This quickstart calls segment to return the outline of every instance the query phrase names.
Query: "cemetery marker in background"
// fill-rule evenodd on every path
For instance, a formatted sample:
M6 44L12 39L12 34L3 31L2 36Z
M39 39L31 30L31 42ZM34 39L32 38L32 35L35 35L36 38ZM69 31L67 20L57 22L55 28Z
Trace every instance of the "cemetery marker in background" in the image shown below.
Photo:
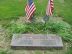
M63 48L63 44L61 38L61 37L55 35L49 34L48 35L44 34L14 34L12 38L11 45L12 48L15 49L42 49L55 48L59 48L57 49L61 48L59 49Z

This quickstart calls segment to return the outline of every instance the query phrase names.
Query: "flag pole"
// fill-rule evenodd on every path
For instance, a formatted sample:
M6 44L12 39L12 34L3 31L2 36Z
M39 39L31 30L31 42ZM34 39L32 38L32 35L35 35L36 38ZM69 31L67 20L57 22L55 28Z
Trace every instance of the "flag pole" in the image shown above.
M34 17L34 13L36 9L35 5L33 1L34 0L27 0L27 4L25 10L27 17L27 19L30 23L32 21Z
M46 14L43 18L45 25L46 23L49 19L49 5L50 1L49 3L50 0L49 0L46 8Z
M49 19L51 15L52 17L54 7L53 0L49 0L47 6L46 10L46 14L43 19L45 22L46 23Z
M54 8L53 4L53 0L49 0L47 6L46 10L46 14L43 19L44 21L44 26L46 26L46 24L51 16L52 16L53 12L53 8ZM46 28L43 29L46 30Z

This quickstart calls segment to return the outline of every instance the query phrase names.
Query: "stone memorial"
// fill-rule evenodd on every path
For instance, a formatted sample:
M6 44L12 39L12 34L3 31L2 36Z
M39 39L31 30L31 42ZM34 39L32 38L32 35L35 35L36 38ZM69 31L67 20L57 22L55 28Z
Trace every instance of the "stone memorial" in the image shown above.
M31 49L42 49L55 48L63 48L63 44L61 39L62 38L58 36L53 34L14 34L12 38L11 44L11 48L16 49L28 49L26 48Z

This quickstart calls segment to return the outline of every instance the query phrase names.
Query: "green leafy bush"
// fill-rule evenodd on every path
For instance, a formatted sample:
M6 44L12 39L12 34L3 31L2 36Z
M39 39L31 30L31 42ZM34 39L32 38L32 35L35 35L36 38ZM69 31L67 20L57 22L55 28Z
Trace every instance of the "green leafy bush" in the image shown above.
M48 28L55 32L59 32L64 31L64 32L69 31L71 31L71 26L67 23L63 21L50 21L46 24L48 24L48 27L46 28Z
M49 21L48 21L47 25L49 25L45 28L47 28L54 33L55 33L61 36L61 38L62 36L64 40L68 41L72 41L72 37L71 26L67 23L61 20L57 20L53 21L55 20L51 20Z
M7 25L6 24L5 28L13 33L36 33L34 34L43 33L47 33L47 31L49 30L45 29L45 25L41 23L28 23L22 24L12 23Z
M25 23L24 25L22 24L18 24L12 23L14 24L7 25L7 27L6 28L13 33L20 33L27 32L27 27L28 27Z
M57 20L51 19L53 20L49 20L46 24L40 23L27 23L21 24L15 23L11 23L5 26L6 30L7 29L12 33L31 33L38 34L43 33L41 34L46 34L50 32L52 35L52 33L60 35L63 39L64 40L68 41L72 41L72 37L71 26L67 23L61 20Z

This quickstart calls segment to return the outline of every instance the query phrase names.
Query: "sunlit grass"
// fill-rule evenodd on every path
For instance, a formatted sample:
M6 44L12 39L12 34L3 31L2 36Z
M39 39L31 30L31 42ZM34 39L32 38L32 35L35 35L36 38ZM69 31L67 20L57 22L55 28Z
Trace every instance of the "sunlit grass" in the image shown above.
M11 17L24 16L25 16L25 8L27 1L28 0L0 0L0 19L11 19ZM58 0L54 0L54 15L53 13L54 16L63 17L64 19L65 20L69 22L70 24L72 21L72 11L71 13L72 9L72 2L71 4L72 0L67 1L69 0L63 0L65 1L61 2ZM36 9L35 16L45 16L46 7L47 7L48 0L34 0L35 6L36 4Z

